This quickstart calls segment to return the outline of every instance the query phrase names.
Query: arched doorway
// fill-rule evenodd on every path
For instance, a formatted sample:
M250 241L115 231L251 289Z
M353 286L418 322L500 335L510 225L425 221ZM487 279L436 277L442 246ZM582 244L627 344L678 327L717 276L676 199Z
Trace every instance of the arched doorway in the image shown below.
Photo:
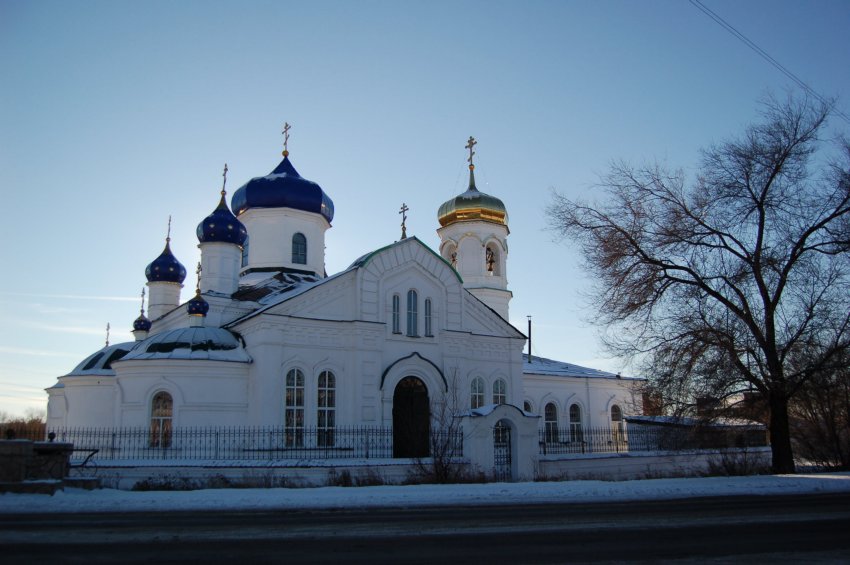
M402 379L395 388L393 399L393 455L397 458L425 457L429 455L430 416L430 406L427 388L420 378L409 376Z

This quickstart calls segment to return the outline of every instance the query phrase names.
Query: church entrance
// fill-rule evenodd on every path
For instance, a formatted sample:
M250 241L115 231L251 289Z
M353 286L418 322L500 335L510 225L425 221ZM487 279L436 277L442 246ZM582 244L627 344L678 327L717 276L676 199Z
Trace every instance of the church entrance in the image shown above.
M393 399L393 456L397 458L404 458L427 457L429 453L430 415L430 406L428 392L424 383L419 378L408 376L401 380L395 388Z

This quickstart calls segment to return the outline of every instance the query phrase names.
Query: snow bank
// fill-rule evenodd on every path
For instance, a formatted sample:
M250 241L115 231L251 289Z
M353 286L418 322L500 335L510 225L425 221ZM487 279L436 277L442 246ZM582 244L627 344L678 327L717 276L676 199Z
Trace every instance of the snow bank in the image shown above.
M670 499L696 497L742 495L767 495L850 492L850 473L830 474L663 479L615 482L582 481L525 483L491 483L487 484L309 488L303 489L223 489L180 492L135 492L106 489L90 491L69 488L52 496L27 494L0 494L0 513L172 511L179 510L258 510L441 506L445 505L470 506L521 503L613 502L618 501Z

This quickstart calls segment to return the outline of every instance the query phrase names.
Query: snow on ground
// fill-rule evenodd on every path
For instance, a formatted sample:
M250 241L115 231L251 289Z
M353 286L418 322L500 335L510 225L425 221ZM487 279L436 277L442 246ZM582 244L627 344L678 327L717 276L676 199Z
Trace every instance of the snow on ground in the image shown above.
M69 488L52 496L29 494L0 494L0 513L173 511L178 510L266 510L388 507L418 507L452 505L480 506L517 503L535 503L604 502L740 495L767 495L850 492L850 473L827 474L663 479L614 482L596 481L582 481L399 486L248 489L214 489L179 492L137 492L108 489L89 491Z

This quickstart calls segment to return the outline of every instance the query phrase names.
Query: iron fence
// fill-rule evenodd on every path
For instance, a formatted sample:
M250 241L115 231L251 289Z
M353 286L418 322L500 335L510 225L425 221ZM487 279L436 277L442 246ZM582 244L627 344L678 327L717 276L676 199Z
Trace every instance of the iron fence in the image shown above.
M621 428L600 427L596 428L586 428L574 426L566 428L548 426L539 432L539 452L544 455L549 454L565 455L570 454L661 451L677 451L699 449L710 449L756 447L769 446L767 430L757 428L690 427L632 426Z
M83 458L96 449L95 460L295 460L354 459L393 458L393 429L389 427L354 426L329 428L288 428L281 426L247 427L186 427L169 429L140 427L126 428L72 428L48 430L48 435L53 433L55 441L74 443L74 458ZM432 445L449 441L459 456L462 452L462 438L460 433L435 430L432 434Z

